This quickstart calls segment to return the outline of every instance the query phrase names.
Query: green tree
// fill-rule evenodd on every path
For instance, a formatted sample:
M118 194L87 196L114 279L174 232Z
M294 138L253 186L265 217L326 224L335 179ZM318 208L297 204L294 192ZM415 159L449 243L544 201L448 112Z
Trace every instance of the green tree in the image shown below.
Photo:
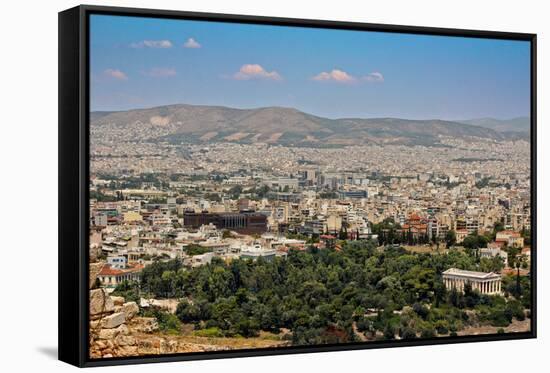
M454 246L456 243L456 233L454 230L450 230L446 233L445 237L445 241L447 248Z

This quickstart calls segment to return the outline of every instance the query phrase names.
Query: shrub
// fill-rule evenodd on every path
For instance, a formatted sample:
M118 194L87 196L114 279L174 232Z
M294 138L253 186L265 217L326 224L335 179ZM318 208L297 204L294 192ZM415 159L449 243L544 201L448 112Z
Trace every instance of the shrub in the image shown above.
M415 330L409 327L405 327L400 330L400 335L402 339L414 339L416 338L416 334Z
M386 326L384 329L384 339L391 340L395 338L395 328L391 325L386 325Z
M181 330L181 323L177 316L173 314L157 309L151 309L153 310L148 310L144 312L144 316L149 317L155 317L157 320L159 326L159 330L172 334L179 334Z
M183 322L188 323L197 322L201 320L200 314L200 310L197 306L192 304L185 300L182 300L178 305L176 309L176 316Z
M513 300L509 302L508 303L506 307L509 313L511 313L513 317L517 318L516 319L521 321L525 319L525 315L523 307L520 301L514 300Z
M433 328L423 328L421 331L421 338L434 338L435 336L435 332Z
M413 308L414 312L424 319L426 319L429 313L429 309L425 306L422 304L417 302L413 304Z
M505 327L509 325L511 323L512 319L512 313L507 309L502 309L500 308L493 311L490 317L491 325L494 326L501 327Z
M449 323L445 320L437 320L435 324L435 328L438 334L447 334L449 331Z
M222 332L219 328L215 327L209 327L211 328L202 329L194 331L193 333L195 336L204 337L223 337L223 333Z

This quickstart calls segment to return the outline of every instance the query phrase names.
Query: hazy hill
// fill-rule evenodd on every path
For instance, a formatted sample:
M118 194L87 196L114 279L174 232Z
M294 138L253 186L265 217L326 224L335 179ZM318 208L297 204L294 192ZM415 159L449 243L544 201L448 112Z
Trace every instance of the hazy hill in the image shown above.
M492 129L501 132L530 132L530 117L518 117L515 118L503 120L492 118L480 118L468 120L460 121L462 123L479 126Z
M440 136L463 138L473 137L498 140L506 139L510 135L485 126L441 120L411 120L392 118L352 118L330 119L308 114L292 108L272 107L253 109L239 109L217 106L186 105L183 104L116 112L97 112L91 113L92 136L122 136L126 139L142 141L195 142L227 141L245 143L265 142L274 144L312 146L330 146L372 143L418 144L433 145L438 143Z

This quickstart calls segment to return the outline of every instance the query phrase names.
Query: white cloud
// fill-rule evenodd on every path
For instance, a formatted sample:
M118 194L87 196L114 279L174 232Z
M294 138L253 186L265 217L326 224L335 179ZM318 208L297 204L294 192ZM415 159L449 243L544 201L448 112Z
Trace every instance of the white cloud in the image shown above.
M171 48L173 45L171 41L169 40L144 40L136 43L132 43L130 46L133 48L160 48L164 49L167 48Z
M372 72L361 78L369 82L383 82L384 80L384 76L379 72Z
M342 70L334 69L329 72L322 72L312 77L312 80L319 81L330 81L340 83L354 83L359 81L372 82L384 82L384 76L379 72L372 72L362 77L358 78Z
M112 69L110 68L105 70L104 71L104 75L105 75L118 80L128 80L128 78L126 74L120 70L116 69Z
M320 81L332 81L340 83L351 83L356 81L356 78L344 71L338 69L334 69L329 72L322 72L312 77L313 80Z
M201 48L201 44L197 42L194 38L188 38L186 42L182 45L186 48L192 48L196 49L197 48Z
M281 80L282 78L278 72L274 71L269 72L264 69L261 65L257 64L246 64L241 66L240 70L232 75L233 79L240 80L262 79L269 80Z
M170 68L154 67L156 68L152 68L143 74L152 77L167 77L174 76L177 74L175 69L174 68Z

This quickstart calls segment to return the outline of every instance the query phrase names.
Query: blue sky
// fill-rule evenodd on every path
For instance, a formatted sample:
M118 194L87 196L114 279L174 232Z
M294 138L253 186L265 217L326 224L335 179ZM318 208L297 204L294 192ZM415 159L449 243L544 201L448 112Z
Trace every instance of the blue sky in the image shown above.
M414 119L466 119L482 117L509 118L529 115L530 101L530 47L528 42L403 34L224 23L97 15L92 15L90 23L91 110L123 110L181 103L249 108L268 106L294 107L309 113L330 117L396 117Z

